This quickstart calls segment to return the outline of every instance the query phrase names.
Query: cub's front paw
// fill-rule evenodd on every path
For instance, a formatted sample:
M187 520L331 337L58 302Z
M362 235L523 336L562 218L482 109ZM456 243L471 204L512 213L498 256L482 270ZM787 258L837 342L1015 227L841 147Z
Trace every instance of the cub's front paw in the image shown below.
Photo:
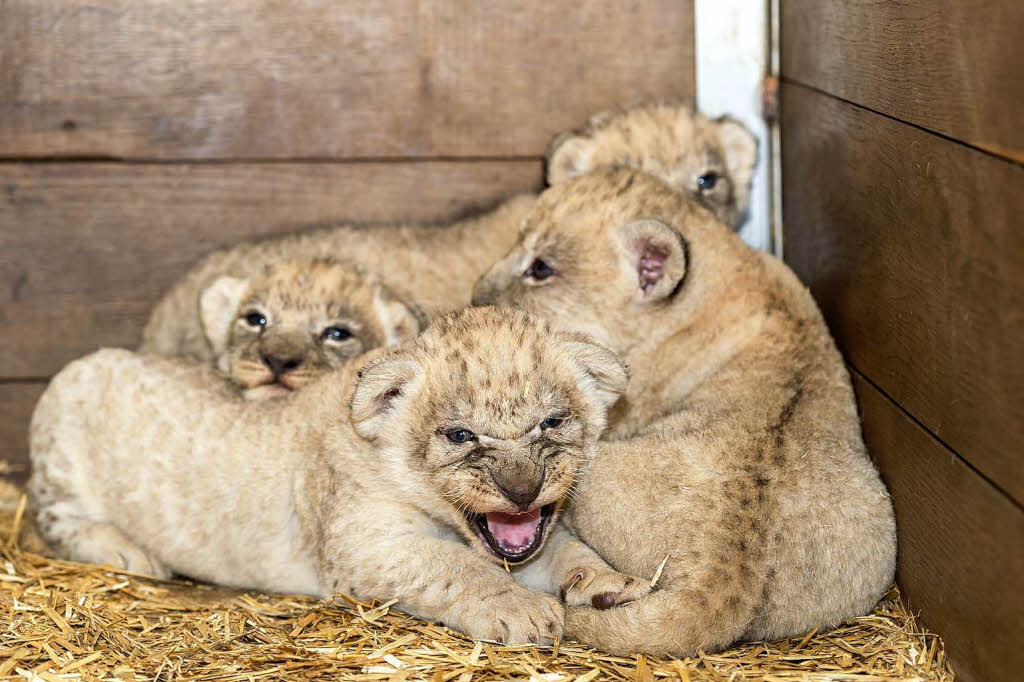
M133 542L116 527L106 523L96 523L83 528L72 540L69 546L69 551L73 559L88 563L112 565L115 569L165 580L171 578L171 573L156 557L151 555Z
M563 605L551 595L522 589L518 590L507 590L491 596L476 599L475 606L462 615L460 629L473 638L490 640L508 644L522 644L527 643L550 644L562 634L565 610Z
M566 579L561 586L560 595L567 606L592 606L598 609L606 609L638 599L650 593L652 588L649 581L617 572L610 568L601 569L586 567L578 567L568 572Z

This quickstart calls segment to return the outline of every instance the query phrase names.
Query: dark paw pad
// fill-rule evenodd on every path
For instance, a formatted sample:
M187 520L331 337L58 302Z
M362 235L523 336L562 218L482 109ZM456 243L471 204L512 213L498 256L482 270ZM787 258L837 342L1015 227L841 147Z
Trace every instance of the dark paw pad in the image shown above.
M593 607L600 610L604 610L612 607L616 605L616 593L612 592L603 592L593 596L591 600Z

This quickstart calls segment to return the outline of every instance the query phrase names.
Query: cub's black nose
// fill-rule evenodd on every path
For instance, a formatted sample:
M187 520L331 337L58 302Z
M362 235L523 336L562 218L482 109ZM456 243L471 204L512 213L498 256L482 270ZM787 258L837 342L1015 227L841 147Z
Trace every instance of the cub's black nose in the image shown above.
M303 358L300 356L286 356L274 354L270 354L261 356L264 363L270 369L276 377L287 373L299 367L302 363Z
M527 511L540 493L544 480L543 471L539 477L533 476L528 477L511 475L507 472L492 473L492 479L499 490L522 511Z

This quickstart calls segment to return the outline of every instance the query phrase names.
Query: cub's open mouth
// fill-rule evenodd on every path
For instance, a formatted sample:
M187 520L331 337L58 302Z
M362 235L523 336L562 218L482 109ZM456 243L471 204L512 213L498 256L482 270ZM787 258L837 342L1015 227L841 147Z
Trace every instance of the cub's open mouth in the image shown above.
M554 503L518 514L495 512L480 514L466 513L467 518L471 526L491 552L510 563L517 563L526 560L540 547L546 531L546 527L555 507Z

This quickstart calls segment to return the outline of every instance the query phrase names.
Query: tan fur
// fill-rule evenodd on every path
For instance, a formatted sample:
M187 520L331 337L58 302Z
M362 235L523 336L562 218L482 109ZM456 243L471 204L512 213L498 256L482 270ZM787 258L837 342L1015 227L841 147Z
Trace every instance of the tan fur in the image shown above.
M602 112L593 116L585 129L556 138L548 157L548 184L553 186L597 168L611 166L628 166L659 177L675 190L698 201L735 230L740 229L749 208L751 180L758 154L756 137L744 126L730 116L712 119L696 113L688 106L669 103L650 103L620 111ZM713 187L699 181L702 175L707 182L709 174L715 176Z
M643 173L621 169L597 171L545 192L526 222L521 241L476 287L476 302L515 304L564 324L582 327L621 353L633 370L630 387L611 418L613 427L590 467L568 519L574 531L619 571L648 576L667 557L658 591L633 603L605 611L579 607L567 611L566 634L614 653L688 655L725 646L738 639L774 638L831 626L869 610L892 582L896 549L893 512L888 494L865 452L849 376L811 296L784 263L751 249L706 211ZM554 273L543 281L525 275L540 257Z
M195 311L196 297L222 275L245 278L258 274L266 264L293 257L345 257L379 276L400 298L419 303L429 316L467 306L472 286L488 267L515 244L520 223L537 197L522 194L511 199L492 212L445 227L389 226L366 228L343 227L238 246L211 254L202 261L159 302L144 331L141 351L176 356L195 356L205 343ZM676 190L698 198L717 214L738 229L747 209L751 177L756 159L756 140L742 125L730 119L710 120L686 106L658 104L597 116L586 131L558 141L552 148L548 179L554 185L572 175L563 171L570 159L579 173L596 165L634 165L660 176ZM700 190L696 178L709 172L717 173L718 181L713 189Z
M266 590L330 595L340 591L362 599L394 600L406 612L440 620L475 637L513 642L550 641L561 634L563 609L558 599L518 585L477 533L468 515L550 508L547 541L567 544L558 556L592 563L598 560L589 549L574 548L555 520L604 428L606 409L626 387L627 372L614 353L575 333L556 332L524 313L482 307L439 319L412 343L332 372L282 400L254 403L243 400L208 367L118 350L104 350L69 365L54 378L37 405L31 424L32 476L29 489L40 530L63 556L162 577L176 572L211 581ZM635 581L599 563L604 583L624 592L635 589ZM461 445L451 441L452 429L472 430L477 437ZM542 422L553 414L562 421L545 427ZM512 496L526 489L532 497Z
M199 296L199 314L207 344L196 348L192 356L212 355L216 365L247 392L248 398L285 394L372 348L396 346L415 337L426 323L416 307L397 298L388 288L356 266L329 259L293 259L268 266L261 275L245 280L228 276L220 277Z
M145 327L140 352L203 359L207 344L196 308L198 296L223 275L245 279L260 276L268 265L293 258L339 258L356 263L366 271L372 273L400 299L417 303L428 317L465 307L468 303L473 284L492 262L514 245L519 224L536 198L531 195L522 195L509 200L491 212L447 226L396 225L369 227L339 227L263 241L242 244L212 253L201 261L160 300Z

